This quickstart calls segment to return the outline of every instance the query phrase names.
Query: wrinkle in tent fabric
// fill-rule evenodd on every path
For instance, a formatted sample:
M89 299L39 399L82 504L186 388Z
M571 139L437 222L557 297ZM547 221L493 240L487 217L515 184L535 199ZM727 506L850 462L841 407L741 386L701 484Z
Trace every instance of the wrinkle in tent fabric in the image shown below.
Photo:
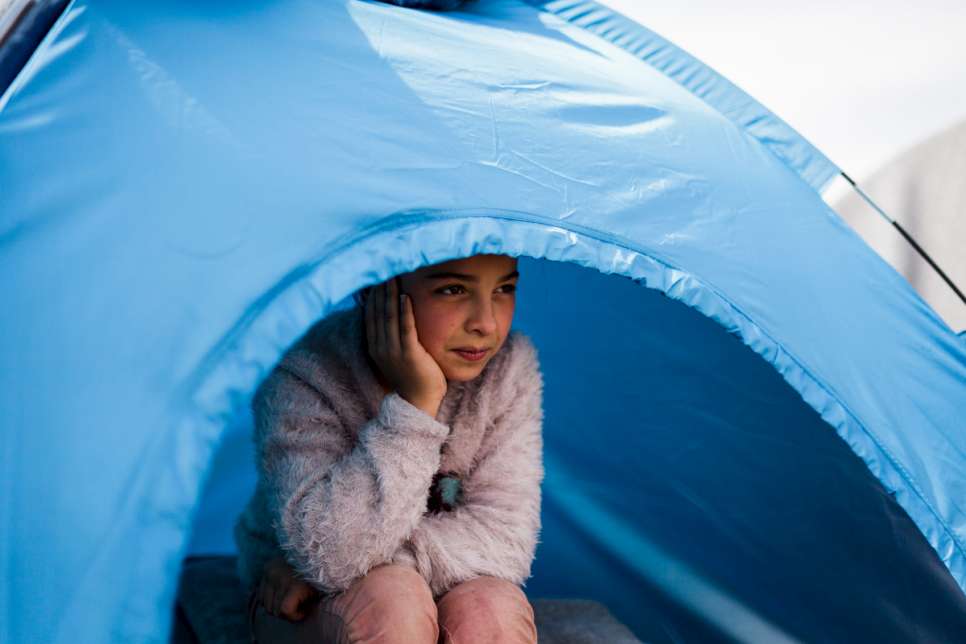
M230 525L253 484L248 407L253 390L290 344L359 288L426 264L488 251L520 256L521 285L515 325L535 339L546 378L543 530L527 594L594 598L648 641L849 640L860 636L948 642L966 630L966 346L923 300L822 201L820 191L838 170L788 126L708 68L649 31L591 2L475 2L445 14L355 0L231 4L72 2L0 101L0 289L2 461L0 629L0 641L165 641L179 567L186 553L231 552Z

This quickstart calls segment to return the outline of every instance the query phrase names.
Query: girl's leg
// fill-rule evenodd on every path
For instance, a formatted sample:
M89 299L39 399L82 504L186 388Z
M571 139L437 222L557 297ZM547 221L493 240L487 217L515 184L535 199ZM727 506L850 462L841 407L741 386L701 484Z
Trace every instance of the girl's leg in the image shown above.
M509 581L489 576L483 576L461 583L454 587L438 601L438 619L442 644L537 644L537 637L533 609L522 589Z
M254 640L261 644L377 644L434 644L438 641L437 608L430 590L424 579L412 567L393 564L385 564L372 569L363 577L357 580L344 592L328 596L323 596L307 618L299 622L290 622L284 618L270 616L260 604L254 612L252 628Z

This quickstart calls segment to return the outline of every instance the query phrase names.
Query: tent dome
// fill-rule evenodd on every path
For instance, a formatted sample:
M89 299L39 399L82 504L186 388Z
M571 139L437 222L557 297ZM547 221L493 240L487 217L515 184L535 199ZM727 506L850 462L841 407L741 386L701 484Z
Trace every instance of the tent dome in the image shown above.
M534 339L545 376L545 459L543 526L528 595L598 598L643 639L656 641L949 640L966 631L966 344L823 202L822 191L839 169L777 117L698 61L643 27L586 0L469 2L456 12L436 13L359 0L305 2L143 3L72 0L0 100L0 411L2 442L0 641L165 641L180 563L187 553L231 552L230 527L255 482L249 435L251 394L287 348L318 320L348 303L355 290L421 266L483 252L519 256L521 277L515 325Z

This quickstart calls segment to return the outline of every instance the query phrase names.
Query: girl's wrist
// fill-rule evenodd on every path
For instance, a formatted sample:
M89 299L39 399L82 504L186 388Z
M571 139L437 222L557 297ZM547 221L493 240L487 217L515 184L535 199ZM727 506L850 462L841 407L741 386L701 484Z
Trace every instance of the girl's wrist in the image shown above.
M427 400L429 401L410 401L414 406L422 410L430 416L435 419L439 409L440 401Z
M437 415L443 396L435 395L415 394L411 394L404 392L398 392L401 397L405 399L414 406L422 410L433 418Z

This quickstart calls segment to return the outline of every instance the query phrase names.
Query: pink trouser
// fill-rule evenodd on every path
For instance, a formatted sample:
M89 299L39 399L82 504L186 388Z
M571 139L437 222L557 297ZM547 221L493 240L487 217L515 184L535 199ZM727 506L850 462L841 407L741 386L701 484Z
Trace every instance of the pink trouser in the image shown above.
M253 640L261 644L303 643L326 644L455 644L498 643L502 644L537 643L533 609L522 589L513 583L494 577L480 577L458 584L436 602L423 577L411 567L386 563L373 569L343 592L322 597L305 620L294 622L269 615L260 604L252 604L251 621Z

